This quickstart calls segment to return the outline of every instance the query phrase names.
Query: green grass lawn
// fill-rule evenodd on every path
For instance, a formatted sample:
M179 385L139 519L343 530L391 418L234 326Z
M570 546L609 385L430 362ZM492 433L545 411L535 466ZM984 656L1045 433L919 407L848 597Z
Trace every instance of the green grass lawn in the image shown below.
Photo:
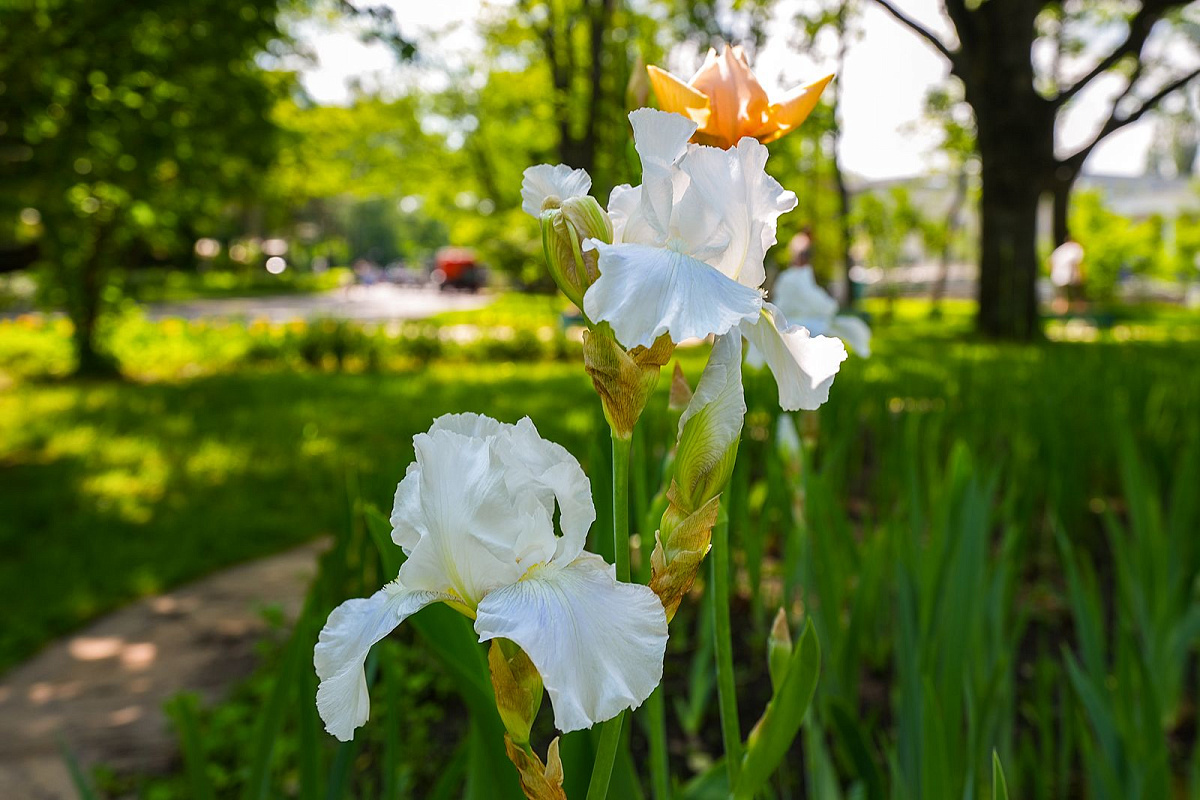
M137 596L159 591L224 565L267 554L329 532L344 521L346 472L357 473L364 497L385 508L411 456L411 437L441 413L475 409L509 421L528 413L546 435L587 459L598 406L580 364L570 360L554 363L435 363L425 369L355 373L226 364L215 374L145 384L12 379L0 392L0 607L0 669L28 656L49 639ZM1127 426L1163 472L1200 435L1200 349L1190 344L1049 344L1035 347L995 346L952 338L960 320L931 325L905 304L877 338L875 357L846 361L821 420L832 446L850 449L857 483L868 487L878 515L903 484L900 475L881 474L908 418L927 418L928 458L941 458L958 439L969 442L985 462L1006 466L1018 486L1017 501L1033 508L1048 496L1065 497L1058 514L1084 514L1092 498L1114 493L1118 478L1114 426ZM506 298L491 312L495 318L553 316L558 305L544 298ZM24 357L67 352L60 339L44 334ZM695 382L704 353L684 354L686 372Z
M868 757L836 768L841 773L916 789L925 774L983 775L992 745L999 748L1020 795L1047 800L1107 774L1091 754L1108 745L1150 766L1113 781L1112 797L1134 796L1164 773L1200 772L1200 748L1191 727L1193 657L1180 649L1200 618L1193 582L1200 558L1187 533L1200 521L1194 486L1200 467L1200 362L1195 320L1143 318L1037 345L992 344L969 336L970 307L951 307L936 321L917 300L898 303L892 317L873 300L874 356L846 360L826 406L795 421L810 443L807 467L788 474L773 443L776 399L769 375L746 373L747 416L737 469L721 505L729 514L738 579L733 606L745 728L766 701L762 655L773 610L799 590L826 654L802 770L834 770L836 751L866 744ZM107 610L228 565L347 529L348 479L355 495L385 511L411 457L411 437L442 413L475 409L508 421L529 414L545 436L570 448L588 469L599 508L591 549L611 553L605 434L596 399L575 353L557 351L558 361L505 362L486 343L473 351L435 354L426 365L333 368L293 357L259 361L250 356L272 332L175 322L138 323L114 338L136 382L82 383L18 365L69 356L62 324L0 323L0 491L0 670ZM390 644L388 674L414 687L396 760L419 793L436 781L446 742L462 738L461 716L427 650L406 634ZM668 710L675 775L693 775L693 755L707 759L721 751L701 611L692 598L673 624L666 680L673 696L690 699ZM227 786L241 786L247 738L277 677L270 662L235 702L214 708L206 723ZM633 530L643 542L654 532L645 513L659 482L645 451L672 439L663 381L641 424L632 473ZM559 313L552 300L500 296L485 324L529 328ZM358 796L377 796L371 756L355 768ZM1161 709L1151 703L1130 657L1144 652ZM363 754L386 753L387 723L367 730ZM706 354L701 348L676 352L694 385ZM312 686L300 683L295 713L312 717ZM299 764L284 753L276 764L282 777ZM939 681L964 689L938 695Z
M479 410L510 421L528 413L547 436L577 450L592 421L591 387L580 370L565 364L434 367L420 374L372 375L246 371L183 382L151 384L21 383L0 394L0 549L0 669L29 654L48 639L134 597L158 591L230 563L270 553L330 532L344 520L347 470L358 473L364 496L385 507L412 454L410 438L443 412Z

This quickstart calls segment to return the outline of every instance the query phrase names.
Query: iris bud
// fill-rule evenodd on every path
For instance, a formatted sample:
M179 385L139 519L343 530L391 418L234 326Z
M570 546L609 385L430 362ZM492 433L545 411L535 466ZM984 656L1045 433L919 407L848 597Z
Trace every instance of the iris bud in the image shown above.
M768 640L768 665L773 691L778 691L786 675L790 662L793 644L786 613L781 606L776 616Z
M540 675L525 652L513 642L502 639L493 639L489 650L488 660L498 711L508 733L516 745L523 747L528 747L531 727L540 707L543 693L543 684Z
M612 243L613 233L612 223L606 212L594 198L585 195L562 200L554 196L547 197L543 204L543 210L540 218L544 252L553 279L566 296L577 306L583 308L583 294L599 276L598 255L595 251L584 249L584 242L593 238L608 243Z
M675 347L665 333L649 348L639 346L627 351L615 339L607 323L600 323L596 328L584 332L583 352L585 369L601 399L603 411L613 433L623 439L631 438L634 427L657 385L661 368L671 357Z
M741 380L741 339L735 335L728 335L718 339L709 363L681 420L675 463L675 478L677 498L684 509L693 510L701 507L721 492L731 476L736 458L746 408Z

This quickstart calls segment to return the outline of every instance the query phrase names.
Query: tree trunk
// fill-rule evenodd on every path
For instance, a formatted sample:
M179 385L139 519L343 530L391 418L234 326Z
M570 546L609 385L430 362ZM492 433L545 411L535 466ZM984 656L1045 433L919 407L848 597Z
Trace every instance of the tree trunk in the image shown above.
M842 3L837 12L836 28L838 43L836 66L836 76L831 97L833 125L832 132L833 147L832 162L835 183L839 199L840 215L839 219L841 244L840 254L843 270L844 283L841 304L844 308L853 307L855 296L850 275L852 264L851 246L853 233L850 220L851 210L851 198L840 163L841 141L840 113L841 83L848 46L848 13L847 4Z
M1002 3L983 3L973 14L974 24L969 33L973 46L959 51L963 54L952 68L964 82L965 96L975 113L982 182L978 328L983 335L998 338L1029 340L1040 335L1036 290L1037 266L1037 213L1040 196L1049 186L1056 163L1054 153L1055 106L1037 93L1030 53L1035 37L1035 21L1044 3L1039 0L1008 0Z
M982 188L978 328L984 335L995 338L1026 340L1034 339L1040 331L1036 292L1037 263L1036 240L1039 197L1038 171L1031 168L1028 161L1021 163L983 153L983 183Z
M77 358L75 374L82 377L112 377L120 374L115 361L107 354L100 351L95 342L96 325L99 317L105 278L104 272L108 238L112 228L111 224L100 224L94 231L88 250L80 255L75 280L78 284L73 288L77 295L68 306L74 329L73 337ZM56 248L59 253L65 253L65 248Z
M940 304L945 295L952 255L954 236L962 226L962 213L967 199L969 176L964 162L959 167L955 182L955 189L947 214L946 235L941 247L939 273L931 293L931 304L935 314L940 314Z
M1073 187L1079 175L1080 170L1063 163L1056 169L1051 187L1053 214L1053 245L1057 247L1067 241L1070 237L1069 214L1069 204Z
M839 163L839 155L836 149L832 161L835 182L839 198L840 256L843 269L844 285L841 306L848 308L853 305L854 295L850 274L852 264L851 247L853 234L850 221L851 217L851 196L844 179L844 175Z

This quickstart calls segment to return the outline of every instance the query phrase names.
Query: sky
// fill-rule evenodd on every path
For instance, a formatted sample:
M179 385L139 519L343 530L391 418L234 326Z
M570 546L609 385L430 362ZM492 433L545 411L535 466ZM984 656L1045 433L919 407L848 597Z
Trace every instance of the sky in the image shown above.
M943 82L949 70L944 58L873 3L867 3L861 21L861 35L849 48L842 78L842 163L847 170L873 180L908 177L936 167L935 136L919 122L927 89ZM397 81L417 80L436 85L441 75L433 68L416 75L402 72L385 46L363 44L352 31L307 22L299 33L317 58L303 69L302 79L309 93L321 103L345 103L355 80L372 89ZM477 49L479 38L473 27L485 0L387 0L395 9L402 32L423 42L422 55L434 63L461 64ZM821 52L820 43L802 54L781 35L769 36L753 67L768 90L798 85L833 69L832 54ZM1108 137L1091 155L1085 169L1092 174L1137 175L1144 170L1146 152L1154 136L1154 123L1144 119ZM1108 114L1112 96L1123 84L1115 78L1079 95L1060 125L1059 149L1069 153L1087 139ZM949 40L950 26L941 15L939 0L900 0L898 4L909 14ZM700 54L683 50L671 54L666 66L686 78L697 65ZM785 20L790 7L801 0L783 0L777 30L791 30Z

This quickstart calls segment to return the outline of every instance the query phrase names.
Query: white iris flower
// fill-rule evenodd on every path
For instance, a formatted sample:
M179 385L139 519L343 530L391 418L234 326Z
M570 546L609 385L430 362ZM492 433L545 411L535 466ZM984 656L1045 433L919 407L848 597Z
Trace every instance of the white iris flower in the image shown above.
M640 187L618 186L613 190L608 207L614 234L612 245L591 238L583 247L599 252L599 276L584 295L584 311L591 320L609 322L618 341L627 348L650 345L667 332L673 342L724 334L736 328L765 354L778 383L781 405L786 409L815 409L828 398L829 387L847 353L840 340L813 335L805 328L789 324L779 309L762 299L765 252L776 242L777 217L795 207L797 198L766 173L767 148L748 136L727 150L688 143L697 125L681 115L640 108L629 115L643 171ZM561 197L591 183L578 171L544 165L526 170L522 193L526 210L538 208L550 194Z
M860 356L869 357L871 330L863 320L850 314L838 315L838 301L817 284L811 267L793 267L782 271L776 279L772 292L772 298L776 306L785 312L790 320L808 329L811 333L833 336L841 339Z
M344 742L369 718L369 700L363 665L369 649L409 616L431 602L442 601L472 617L481 642L502 636L522 647L538 670L552 702L556 727L563 732L586 728L641 704L661 680L667 632L666 614L657 596L646 586L617 582L614 568L582 548L595 515L589 482L577 461L564 448L541 438L528 418L512 426L472 413L437 418L428 433L414 436L416 458L396 490L392 538L408 555L396 579L368 598L348 600L332 612L315 647L314 662L320 681L316 704L329 732ZM556 506L561 536L555 533Z

